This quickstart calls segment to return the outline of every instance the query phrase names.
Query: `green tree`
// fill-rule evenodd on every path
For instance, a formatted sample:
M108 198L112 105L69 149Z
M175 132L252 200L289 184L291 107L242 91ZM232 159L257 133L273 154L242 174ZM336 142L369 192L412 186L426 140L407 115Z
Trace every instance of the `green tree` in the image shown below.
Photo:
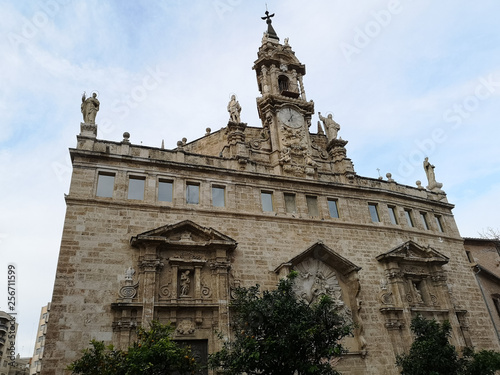
M288 279L281 279L276 290L260 292L258 285L250 288L238 288L235 299L231 306L233 317L232 324L234 339L223 344L222 350L209 356L209 366L219 370L226 374L239 374L243 372L248 374L285 375L295 374L328 375L340 374L330 365L329 360L346 352L340 341L344 337L352 334L352 325L348 324L345 318L336 312L336 303L330 298L324 295L317 303L310 305L296 297L293 287L296 273L292 273Z
M193 372L196 368L195 358L192 356L190 348L180 346L171 339L172 327L160 324L159 322L152 322L148 331L139 327L138 334L138 340L129 349L127 355L127 375L143 374L148 375L152 375L171 374L175 372L184 374Z
M460 368L460 365L455 347L450 344L448 340L450 335L451 327L449 322L445 321L441 324L433 320L428 320L419 315L412 320L411 327L412 332L415 334L415 339L410 349L409 353L397 357L396 364L402 369L401 375L448 375L457 374Z
M459 374L468 375L494 375L498 369L500 371L500 353L488 350L482 350L476 353L470 348L466 348L462 362L463 368L462 372Z
M139 327L137 341L125 351L116 349L111 345L105 346L103 342L92 340L90 348L84 350L81 358L71 363L68 367L72 374L91 375L137 375L141 374L152 375L159 375L175 373L180 374L194 373L198 366L191 353L190 348L180 346L172 340L171 336L173 329L170 325L163 325L158 322L153 321L148 330Z
M83 350L83 354L81 358L73 362L68 366L68 370L71 370L73 374L96 375L114 375L125 374L123 363L124 364L126 353L120 350L115 349L112 345L106 346L103 342L92 340L90 343L91 347Z
M415 335L415 339L408 353L397 357L396 363L401 369L401 375L494 375L496 370L500 370L500 353L492 351L483 350L477 353L471 348L466 348L461 359L454 346L449 343L449 339L451 330L451 326L449 322L445 321L441 324L433 320L428 320L419 315L412 320L411 327L412 331Z

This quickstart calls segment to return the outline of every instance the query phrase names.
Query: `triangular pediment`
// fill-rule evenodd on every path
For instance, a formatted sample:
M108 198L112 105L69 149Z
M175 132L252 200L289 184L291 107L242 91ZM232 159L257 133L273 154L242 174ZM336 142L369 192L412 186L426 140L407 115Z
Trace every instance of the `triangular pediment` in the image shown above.
M215 246L233 249L237 246L237 242L229 237L212 228L203 227L189 220L186 220L175 224L166 225L134 236L130 239L131 246L138 246L149 243L182 246L210 247Z
M410 240L392 249L391 250L376 257L377 261L384 262L394 261L399 262L404 261L431 264L437 264L442 265L448 263L449 258L429 246L425 248Z
M313 245L287 262L281 264L275 271L279 273L280 269L286 266L293 268L307 259L316 259L326 264L344 276L346 276L354 271L359 271L361 268L340 255L330 248L321 242L318 242Z

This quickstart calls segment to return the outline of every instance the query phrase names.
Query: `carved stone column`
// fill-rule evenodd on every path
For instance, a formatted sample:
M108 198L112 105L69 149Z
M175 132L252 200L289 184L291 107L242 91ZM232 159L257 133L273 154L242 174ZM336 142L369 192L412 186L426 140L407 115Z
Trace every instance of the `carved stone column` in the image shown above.
M195 287L194 294L194 298L199 301L201 301L201 270L203 265L195 265L194 280Z
M229 276L230 264L225 258L223 259L218 258L210 263L210 267L216 279L216 284L215 289L216 299L219 303L218 317L219 325L219 329L224 336L229 336L230 332L229 321L229 307L230 297Z
M302 75L300 74L298 74L297 77L299 84L300 92L302 100L306 101L306 94L304 88Z
M143 271L142 294L143 301L142 320L142 325L146 328L154 318L154 307L157 289L156 286L156 274L163 268L163 264L157 256L156 254L149 254L140 258L139 264Z

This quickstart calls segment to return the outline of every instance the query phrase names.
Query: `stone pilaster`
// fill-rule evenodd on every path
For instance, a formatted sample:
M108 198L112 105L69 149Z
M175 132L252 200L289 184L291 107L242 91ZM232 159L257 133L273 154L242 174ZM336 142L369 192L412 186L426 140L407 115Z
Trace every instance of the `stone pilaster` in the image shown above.
M163 267L163 263L157 258L156 254L149 254L140 258L140 266L143 271L142 294L143 301L142 320L142 325L146 328L154 318L154 312L155 296L157 288L156 287L156 275Z

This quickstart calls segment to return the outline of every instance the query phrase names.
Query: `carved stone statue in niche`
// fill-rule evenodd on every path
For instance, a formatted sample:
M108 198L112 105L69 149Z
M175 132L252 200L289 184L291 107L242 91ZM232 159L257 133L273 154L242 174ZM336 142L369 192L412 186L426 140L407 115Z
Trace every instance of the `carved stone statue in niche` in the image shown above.
M190 272L191 271L187 270L183 272L181 272L180 281L180 296L183 297L189 296L190 286Z
M422 296L422 294L416 282L412 282L416 297L416 302L419 303L424 303Z

